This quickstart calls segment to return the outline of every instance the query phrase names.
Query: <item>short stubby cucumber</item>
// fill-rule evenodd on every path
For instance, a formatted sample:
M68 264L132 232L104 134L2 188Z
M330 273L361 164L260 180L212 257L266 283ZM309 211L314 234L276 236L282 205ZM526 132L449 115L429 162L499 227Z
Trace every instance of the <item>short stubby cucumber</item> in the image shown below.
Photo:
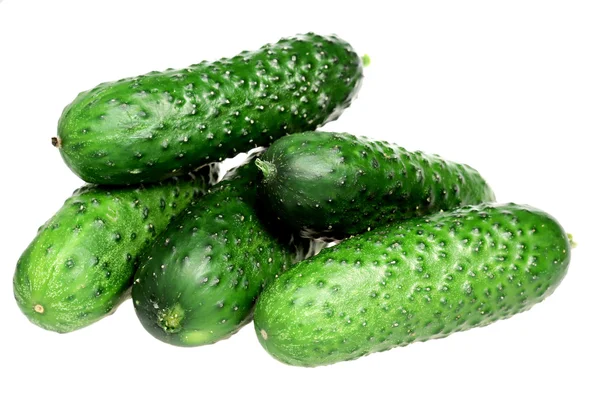
M258 177L258 170L252 161L232 171L204 197L186 211L181 216L158 240L137 272L133 286L132 297L138 317L147 331L164 342L180 346L197 346L213 343L230 336L250 320L255 301L263 287L303 255L302 248L290 243L291 236L277 237L272 228L262 223L257 211L256 196L256 181Z
M129 293L135 271L143 253L147 250L158 234L166 228L173 218L205 192L210 180L209 172L214 180L218 173L214 165L197 171L195 176L172 178L162 183L134 188L122 188L87 185L77 190L56 214L41 227L36 237L18 260L13 282L15 298L22 312L34 323L45 329L63 333L72 331L89 325L112 312Z
M252 52L245 51L232 58L196 64L184 69L150 73L136 77L100 84L95 88L82 93L64 110L58 125L58 136L52 140L68 166L86 182L105 184L130 184L155 181L186 172L200 165L233 156L259 146L265 146L284 134L313 129L337 118L353 99L362 81L362 61L348 43L335 36L321 36L310 33L281 40Z
M477 171L466 165L451 162L434 155L426 155L419 151L410 152L398 146L345 133L305 132L278 139L257 162L263 173L261 184L262 196L279 220L296 230L302 230L305 236L343 237L347 235L363 232L386 223L463 206L495 201L494 193Z
M355 358L415 342L444 337L452 333L488 324L527 310L551 294L566 274L570 258L570 242L559 223L549 215L530 206L481 204L389 225L348 239L295 266L293 270L284 273L261 294L254 316L256 333L264 348L277 359L285 363L301 366L319 366Z

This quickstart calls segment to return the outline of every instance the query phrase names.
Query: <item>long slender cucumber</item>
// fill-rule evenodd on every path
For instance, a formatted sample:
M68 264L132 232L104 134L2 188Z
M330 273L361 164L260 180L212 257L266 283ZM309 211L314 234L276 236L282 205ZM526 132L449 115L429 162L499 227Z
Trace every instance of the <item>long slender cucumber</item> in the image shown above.
M357 358L367 354L445 336L506 318L529 309L552 293L565 276L570 259L570 240L556 220L539 209L512 204L500 205L481 204L389 225L348 239L299 264L282 275L261 295L255 313L255 329L261 343L268 352L283 363L302 366L319 366Z
M447 161L438 156L408 151L398 146L380 141L375 141L345 133L305 132L278 139L257 162L263 173L261 184L262 197L280 221L308 236L324 236L341 237L366 231L386 223L462 206L495 200L494 193L478 172L469 166Z
M53 142L72 171L87 182L105 184L129 184L160 181L170 176L182 174L203 164L224 159L259 146L266 146L276 138L287 134L316 128L338 117L355 96L362 79L362 61L348 43L335 36L322 36L311 33L281 40L252 52L245 51L232 58L196 64L183 69L158 72L101 84L81 94L65 108L58 125L58 133Z

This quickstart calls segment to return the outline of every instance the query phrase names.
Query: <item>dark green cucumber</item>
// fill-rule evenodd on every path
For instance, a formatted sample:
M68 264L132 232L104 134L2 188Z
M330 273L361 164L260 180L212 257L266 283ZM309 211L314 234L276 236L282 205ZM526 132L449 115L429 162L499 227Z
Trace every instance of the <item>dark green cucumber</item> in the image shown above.
M256 207L256 184L259 169L251 162L231 172L204 197L186 211L181 216L157 241L149 253L148 260L139 268L134 281L132 296L138 317L147 331L164 342L180 346L196 346L213 343L230 336L250 320L255 301L262 288L297 259L296 248L289 244L290 237L285 236L285 243L273 234L272 228L262 223Z
M277 359L285 363L302 366L318 366L356 358L368 354L415 342L444 337L452 333L488 324L527 310L551 294L566 274L570 258L570 241L557 221L544 212L527 206L483 204L418 218L380 228L348 239L299 264L284 274L264 291L258 302L254 315L256 333L264 348Z
M494 193L477 171L468 166L447 161L437 156L407 151L403 148L390 144L344 133L306 132L279 138L256 163L264 173L261 183L262 196L276 216L295 230L302 230L306 236L324 236L339 237L362 232L386 223L467 205L495 200Z
M272 142L275 138L291 133L313 129L337 118L350 103L359 87L362 76L362 61L349 44L335 36L321 36L311 33L281 40L253 52L245 51L234 57L213 62L202 62L180 70L169 70L102 84L78 96L64 111L58 125L58 137L53 139L67 165L86 182L106 184L127 184L158 181L184 172L211 161L218 161Z
M54 216L41 227L36 237L18 260L13 282L14 294L20 309L34 323L45 329L63 333L72 331L89 325L109 314L126 296L141 256L150 246L155 237L166 228L170 221L187 206L205 192L209 181L209 167L198 170L195 177L185 177L173 178L162 183L138 188L122 188L87 185L77 190ZM219 172L212 168L213 175Z

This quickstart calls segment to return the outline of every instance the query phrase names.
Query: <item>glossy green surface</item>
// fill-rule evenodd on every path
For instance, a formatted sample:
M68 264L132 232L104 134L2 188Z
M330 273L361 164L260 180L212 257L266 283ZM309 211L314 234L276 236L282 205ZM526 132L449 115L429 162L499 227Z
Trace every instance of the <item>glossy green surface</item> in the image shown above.
M261 222L257 213L256 194L256 180L259 172L252 161L230 173L205 196L189 209L162 235L149 253L149 258L139 269L134 282L132 296L138 317L148 332L164 342L180 346L196 346L213 343L230 336L250 320L255 301L262 288L296 260L296 247L288 244L290 237L279 240L272 229Z
M343 133L306 132L279 138L257 162L263 171L261 183L261 196L281 222L289 224L294 230L302 230L306 236L322 236L341 237L366 231L386 223L467 205L495 200L494 193L477 171L469 166L448 161L437 156L408 151L396 145Z
M529 309L552 293L566 274L570 258L569 240L558 222L546 213L528 206L483 204L414 219L380 228L346 240L297 265L278 279L262 293L255 311L255 329L260 342L269 353L282 362L300 366L318 366L357 358L367 354L426 340L444 337L452 333L488 324Z
M54 142L68 166L86 182L109 184L127 184L158 181L212 161L219 161L258 146L265 146L284 134L313 129L338 117L350 103L360 85L362 77L362 61L349 44L334 36L321 36L311 33L281 40L253 52L245 51L230 59L199 63L183 69L158 72L102 84L79 95L64 111L58 125L58 137Z
M89 325L110 313L126 296L141 256L149 247L157 235L164 230L174 217L206 191L209 179L207 167L197 172L195 179L188 177L173 178L162 183L139 188L121 188L87 185L77 190L54 216L41 227L36 237L18 260L13 282L15 298L22 312L34 323L46 329L63 333L72 331Z

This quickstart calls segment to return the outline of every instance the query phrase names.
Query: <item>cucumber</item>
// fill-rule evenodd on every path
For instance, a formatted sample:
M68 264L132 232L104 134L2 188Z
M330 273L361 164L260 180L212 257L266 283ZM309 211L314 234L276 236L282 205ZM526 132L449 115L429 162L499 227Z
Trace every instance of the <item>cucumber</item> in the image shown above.
M58 135L52 141L72 171L87 182L105 184L129 184L160 181L170 176L182 174L200 165L233 156L259 146L266 146L278 136L313 129L337 118L350 103L359 88L362 77L362 61L349 44L335 36L321 36L310 33L281 40L253 52L245 51L232 58L209 62L205 61L180 70L169 70L101 84L79 95L63 112L58 125Z
M145 329L156 338L170 344L181 346L197 346L213 343L230 336L250 320L255 301L262 288L301 256L289 242L291 236L276 237L271 226L263 224L256 201L256 181L258 177L258 170L252 161L232 171L204 197L183 213L179 219L164 232L148 254L148 260L138 269L133 286L132 296L137 315Z
M346 240L299 264L276 280L260 297L255 312L255 330L262 345L273 357L287 364L302 366L318 366L351 359L415 342L444 337L452 333L488 324L527 310L551 294L566 274L570 258L570 242L563 229L553 217L532 207L512 204L501 205L483 204L409 220L402 223L383 227Z
M272 211L282 222L310 237L323 236L337 238L362 232L386 223L467 205L495 201L494 193L477 171L468 166L447 161L437 156L408 151L398 146L345 133L306 132L280 138L256 161L263 174L260 186L261 195Z
M210 172L213 179L219 173L215 168L204 167L193 177L173 178L162 183L139 188L122 188L87 185L75 191L58 212L40 228L37 235L18 260L13 280L14 296L20 308L30 321L45 329L62 333L70 332L89 325L111 313L128 294L135 271L143 253L148 249L155 238L178 213L204 193L208 185Z

